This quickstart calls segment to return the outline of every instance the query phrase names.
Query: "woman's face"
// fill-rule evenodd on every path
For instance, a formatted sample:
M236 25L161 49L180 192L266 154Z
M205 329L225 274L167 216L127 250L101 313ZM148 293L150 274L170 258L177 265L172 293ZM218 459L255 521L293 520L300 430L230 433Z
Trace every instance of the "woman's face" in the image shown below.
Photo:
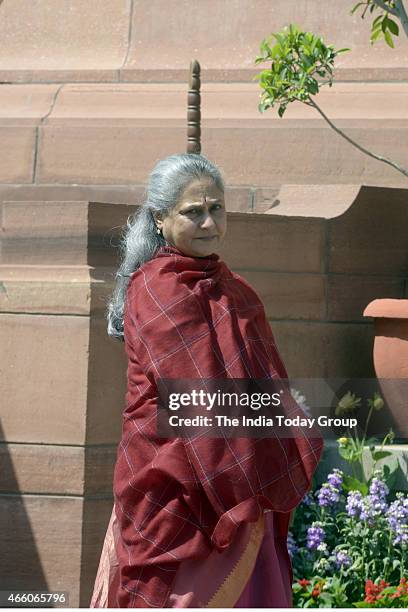
M167 242L174 246L187 255L195 257L205 257L217 251L226 233L226 211L223 191L219 189L210 177L203 177L193 181L186 187L177 203L163 220L156 218L156 225L162 229L163 235Z

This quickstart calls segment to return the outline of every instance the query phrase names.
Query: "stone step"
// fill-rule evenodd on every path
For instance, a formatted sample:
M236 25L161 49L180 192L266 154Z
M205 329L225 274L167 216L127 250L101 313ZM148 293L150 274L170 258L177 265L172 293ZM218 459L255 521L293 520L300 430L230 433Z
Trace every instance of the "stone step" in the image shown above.
M350 0L333 1L328 12L324 3L313 0L260 0L253 2L246 0L208 0L204 2L181 2L177 0L104 0L64 0L35 2L27 0L8 0L1 5L0 34L2 42L0 54L0 80L10 82L116 82L121 81L142 82L187 82L189 61L194 57L201 61L203 82L250 81L257 70L254 65L261 39L291 23L322 36L327 44L333 44L337 49L347 47L353 50L340 56L336 62L336 79L350 81L389 81L406 80L408 75L408 42L402 33L396 43L396 49L391 49L382 41L370 47L370 17L362 20L359 12L350 17Z
M0 132L4 145L0 153L0 181L4 183L109 184L144 184L155 161L169 154L186 151L186 85L168 84L88 84L57 86L41 85L3 86L0 90ZM267 186L284 183L299 184L363 183L371 185L405 186L407 178L387 165L362 154L334 132L320 116L309 107L299 104L292 105L281 120L274 109L264 114L258 112L259 91L257 84L204 84L202 91L202 152L223 168L228 184ZM408 83L340 83L321 92L317 101L331 119L351 137L374 152L389 157L408 168L408 154L403 133L408 127Z

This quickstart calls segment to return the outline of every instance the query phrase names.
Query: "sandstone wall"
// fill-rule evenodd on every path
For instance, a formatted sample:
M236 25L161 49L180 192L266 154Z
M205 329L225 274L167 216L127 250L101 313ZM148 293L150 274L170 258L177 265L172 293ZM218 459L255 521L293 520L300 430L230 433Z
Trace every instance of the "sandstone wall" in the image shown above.
M360 143L407 166L408 46L402 35L393 51L382 43L369 47L369 21L349 16L350 0L258 0L4 0L0 5L0 203L1 207L0 320L3 377L0 434L0 568L4 588L70 591L70 606L87 606L111 506L112 472L124 403L126 361L122 345L106 337L104 312L118 260L115 251L120 227L142 198L147 175L156 159L171 153L185 151L187 75L190 60L195 57L202 65L202 152L223 168L228 186L229 234L221 257L255 286L264 302L276 339L292 377L344 376L353 377L371 376L372 323L361 316L365 305L375 297L407 297L407 180L388 166L363 156L338 136L309 107L292 106L281 120L272 110L261 116L257 110L259 91L252 78L259 69L252 65L262 38L291 21L322 35L327 43L354 48L336 61L336 84L319 95L319 104L335 122Z

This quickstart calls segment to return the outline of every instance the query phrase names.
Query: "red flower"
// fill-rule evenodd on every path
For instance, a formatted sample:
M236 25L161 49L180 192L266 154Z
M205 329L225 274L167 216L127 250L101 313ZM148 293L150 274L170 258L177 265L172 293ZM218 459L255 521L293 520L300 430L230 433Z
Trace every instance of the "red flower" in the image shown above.
M408 587L407 580L404 576L400 581L399 585L396 590L390 597L393 599L401 597L403 595L408 595Z
M308 584L309 586L310 582L310 581L304 578L305 579L298 579L297 581L300 586L305 589Z
M366 596L364 601L368 603L374 603L376 600L381 599L381 593L383 589L390 585L382 579L379 584L380 585L376 585L372 580L367 580L365 584L365 592Z
M314 588L312 592L312 596L313 598L317 598L320 594L320 589L318 586Z

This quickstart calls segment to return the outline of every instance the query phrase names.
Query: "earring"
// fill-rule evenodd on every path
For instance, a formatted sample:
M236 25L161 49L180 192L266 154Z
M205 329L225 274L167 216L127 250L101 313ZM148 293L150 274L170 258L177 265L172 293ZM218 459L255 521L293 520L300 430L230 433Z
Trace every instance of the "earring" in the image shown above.
M161 234L162 231L161 228L158 227L157 230L157 234Z

